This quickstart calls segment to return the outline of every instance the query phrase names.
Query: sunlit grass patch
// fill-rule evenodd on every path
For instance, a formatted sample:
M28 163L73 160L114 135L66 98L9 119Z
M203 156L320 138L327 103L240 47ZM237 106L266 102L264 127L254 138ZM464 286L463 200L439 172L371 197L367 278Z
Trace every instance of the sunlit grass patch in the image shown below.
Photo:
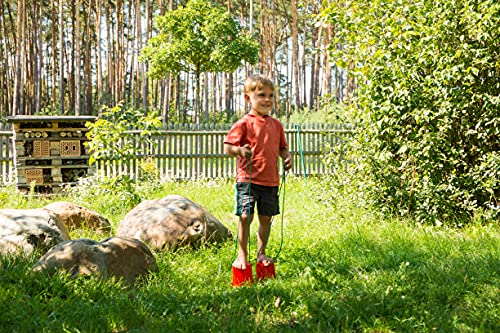
M120 331L138 332L201 331L232 332L296 331L306 332L357 331L395 332L460 331L498 331L500 327L498 308L500 301L500 231L498 225L478 223L461 228L437 227L384 217L375 210L354 203L337 200L335 206L317 197L322 185L320 180L288 177L282 225L281 215L275 217L268 250L271 256L277 256L276 278L241 288L231 288L231 264L234 258L235 243L233 239L216 246L203 245L196 249L184 248L169 252L154 252L159 269L132 287L118 281L89 278L71 279L62 273L51 276L31 274L31 267L38 257L2 257L0 268L0 327L6 331L32 332L79 331L105 332ZM203 206L236 234L237 217L233 215L234 186L231 181L220 180L212 182L169 182L150 190L142 189L140 195L147 199L161 198L169 194L183 195ZM94 197L82 195L65 199L95 210L113 222L115 228L132 206L113 196ZM73 238L84 237L101 240L101 236L88 229L72 232ZM250 254L256 252L256 222L251 231ZM255 275L255 257L251 256L252 261Z

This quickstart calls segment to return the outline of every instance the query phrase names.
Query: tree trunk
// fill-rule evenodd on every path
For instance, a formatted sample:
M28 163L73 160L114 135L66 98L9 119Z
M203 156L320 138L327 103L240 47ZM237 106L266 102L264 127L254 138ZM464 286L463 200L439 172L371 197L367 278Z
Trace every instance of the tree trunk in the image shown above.
M140 102L137 100L140 99L141 94L142 90L142 86L143 72L145 64L143 63L139 63L137 72L135 74L135 84L133 88L134 99L135 99L134 105L138 106L142 104L142 98ZM141 21L142 23L141 8L141 0L137 0L136 7L136 14L137 18L136 25L136 48L139 52L143 46L143 37L142 26Z
M224 79L225 84L223 93L225 98L224 97L225 104L224 108L226 113L226 118L228 113L233 109L232 101L233 97L233 73L231 72L226 74L223 73L222 76ZM230 14L231 12L231 1L227 0L227 10ZM223 88L222 81L218 84ZM221 88L221 92L220 96L222 100L222 90ZM222 109L221 106L220 109Z
M304 20L304 35L302 45L303 52L302 53L302 58L297 66L300 68L301 72L299 81L302 87L301 94L300 108L301 110L303 106L307 106L307 99L306 70L307 58L306 60L307 47L306 42L307 44L308 37L307 32L308 34L307 20Z
M97 55L96 74L96 85L98 109L98 116L101 116L100 111L101 113L101 107L103 103L103 80L102 63L101 36L101 18L102 14L101 7L101 0L95 0L96 20L96 51Z
M107 1L105 2L106 30L106 76L105 74L106 80L106 84L105 91L106 99L105 104L109 105L111 103L115 103L111 96L112 88L112 78L110 77L114 72L114 68L112 58L113 54L112 43L112 36L111 31L112 23L111 25L112 16L109 2Z
M269 30L267 26L268 18L267 1L261 1L260 8L260 47L260 73L265 75L269 73L268 62L268 30Z
M75 43L76 37L75 25L76 9L75 2L71 0L71 39L70 54L67 58L67 66L68 88L67 90L69 102L69 109L65 112L74 112L74 108L76 96L75 90L76 84L75 71L76 73L76 47Z
M204 73L204 100L203 107L205 118L205 122L208 122L209 118L210 109L209 104L209 97L210 99L209 91L210 77L210 73L205 72L207 73ZM215 90L212 91L215 92Z
M287 62L287 78L292 78L292 81L287 80L287 90L286 88L287 94L287 98L286 116L288 120L292 112L293 100L294 93L293 90L296 84L296 83L293 82L293 78L295 67L293 62ZM289 59L290 50L287 43L285 54L287 55L287 61Z
M211 90L212 94L211 98L212 98L211 108L211 112L215 115L218 111L222 111L222 107L220 107L223 92L220 88L222 80L222 77L224 77L224 73L219 74L215 73L212 73L212 85Z
M249 34L252 35L253 35L253 30L254 8L254 2L255 1L251 0L249 2ZM252 67L245 64L245 76L249 76L253 74L253 70ZM245 101L245 110L247 105Z
M275 104L274 111L276 112L276 116L279 116L280 94L280 78L278 74L276 62L277 40L277 31L279 31L277 22L278 22L276 14L277 10L275 2L273 0L272 4L273 8L272 22L273 26L269 26L272 36L269 44L270 50L270 54L269 63L270 73L269 71L270 76L274 78L275 86L276 84L276 89L274 93L274 106Z
M74 43L75 47L74 64L74 70L75 92L75 99L74 110L76 116L79 116L81 111L80 109L81 107L81 50L80 27L80 0L75 0L75 26Z
M11 46L10 48L12 37L10 40L7 34L8 32L6 22L5 10L3 1L0 1L0 13L1 29L2 46L0 46L2 53L1 55L4 60L5 67L1 69L0 74L4 80L2 86L0 86L2 99L2 110L1 115L12 115L11 110L13 106L10 101L12 100L11 81L11 60L9 56L11 50ZM7 7L7 11L10 13L9 5L10 4L6 3ZM14 32L12 30L11 34ZM3 110L4 106L6 108Z
M135 107L136 106L135 83L136 72L135 66L136 60L136 52L139 52L139 40L140 36L138 33L138 27L139 23L137 23L141 20L140 5L140 0L134 2L135 8L135 12L134 16L135 22L133 29L132 35L134 36L133 41L131 48L131 53L129 85L129 100L131 104Z
M59 47L59 99L59 115L63 115L65 110L64 105L64 94L65 90L64 73L64 25L63 27L64 21L63 0L59 0Z
M195 69L195 104L194 102L193 108L195 116L195 123L200 125L201 121L201 113L200 92L200 86L201 74L199 69Z
M311 30L311 69L310 81L309 104L309 108L311 111L314 107L315 101L315 88L318 84L317 79L317 71L316 73L317 66L316 59L319 57L317 47L318 47L317 42L317 28L313 26Z
M171 79L172 75L171 74L167 74L167 78L166 79L162 81L164 90L162 94L163 99L161 108L162 112L161 117L162 115L163 124L167 124L169 120L169 100L171 85Z
M148 109L148 80L147 76L148 66L147 64L143 64L142 69L142 101L144 110L147 111ZM145 9L146 21L146 41L149 40L151 31L150 26L151 28L151 15L150 0L145 0L145 4L146 10Z
M135 31L135 24L132 23L135 15L134 8L135 1L131 1L131 4L125 6L128 10L126 16L127 17L123 19L127 22L126 25L126 33L124 33L124 43L125 47L124 54L124 68L123 66L124 74L124 97L128 104L133 103L133 95L131 92L130 87L133 80L133 75L135 59L135 38L125 37L128 36L136 36Z
M323 95L331 94L332 92L331 84L332 80L332 73L330 61L330 53L328 48L331 44L332 36L333 29L331 25L328 25L325 34L323 45L324 54L323 61L324 78Z
M116 78L115 82L116 86L116 101L124 101L125 99L124 87L125 79L126 58L124 54L125 50L124 43L124 15L123 0L116 0L116 17L117 21L116 28L116 43L117 47L116 54L117 64L115 64L116 72Z
M188 101L187 95L188 97L189 95L189 85L190 75L189 73L185 73L185 77L184 81L183 92L182 97L179 93L179 99L181 100L182 104L182 118L184 123L188 122L187 121ZM182 76L179 76L179 84L180 84L182 80Z
M12 115L16 115L21 114L21 110L22 98L21 94L22 90L21 88L22 84L22 67L21 63L22 59L23 42L22 42L24 34L24 0L17 0L18 18L17 25L16 42L15 71L13 96Z
M294 90L295 105L295 109L298 110L301 108L300 97L301 99L300 87L301 87L299 59L299 53L298 30L298 16L296 0L291 0L292 22L292 28L291 26L292 34L292 58L293 74L292 79Z
M88 115L94 114L93 109L92 111L93 105L92 82L92 64L93 54L91 46L91 41L92 41L90 25L91 25L91 20L90 15L92 8L92 3L93 2L89 1L88 11L84 11L84 16L86 24L85 29L85 45L84 66L85 70L84 81L84 87L85 93L83 114Z
M40 112L42 108L42 92L43 88L42 84L43 78L43 59L45 59L41 56L43 53L43 15L44 11L43 2L40 2L39 12L38 17L37 32L38 30L38 46L37 48L40 54L37 58L37 67L38 77L36 93L36 102L37 100L36 108L36 112Z
M311 110L319 107L320 83L320 77L321 45L321 39L323 31L322 25L319 28L313 27L312 41L312 45L313 55L311 62L312 68L311 84L310 105ZM314 14L316 14L320 11L317 7Z

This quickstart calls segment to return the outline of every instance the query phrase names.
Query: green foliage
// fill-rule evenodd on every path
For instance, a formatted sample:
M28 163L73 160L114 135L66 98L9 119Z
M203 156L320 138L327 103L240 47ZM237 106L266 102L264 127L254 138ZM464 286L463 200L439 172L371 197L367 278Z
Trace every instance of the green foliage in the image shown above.
M208 119L206 118L206 114L202 114L202 123L213 124L232 124L237 121L240 117L238 114L229 109L223 109L225 110L214 112L210 112L208 115Z
M176 106L175 100L171 100L169 104L169 108L168 121L169 124L180 124L189 123L191 119L191 117L183 117L182 111L182 107L178 109ZM187 112L187 106L186 108L186 114Z
M127 175L122 174L112 177L108 177L98 173L98 174L88 177L79 180L79 184L78 188L69 186L65 188L65 194L69 196L78 197L78 201L93 201L97 197L104 199L107 198L106 206L113 207L115 203L117 208L120 209L125 205L125 207L132 207L138 204L143 199L137 192L136 180ZM111 198L118 198L118 202L114 203Z
M114 177L107 177L103 173L99 172L91 176L79 179L78 186L67 186L64 190L64 195L81 205L87 207L91 207L96 210L103 210L108 213L107 215L115 216L117 212L131 209L142 201L147 199L156 191L162 189L161 181L159 171L154 161L150 158L140 159L138 165L139 171L137 177L132 179L129 175L121 174Z
M386 219L375 210L367 210L346 199L339 199L337 206L317 200L318 193L323 193L327 185L321 179L288 177L284 213L284 244L276 265L277 278L242 288L231 288L231 267L234 251L234 240L220 246L154 253L159 269L144 281L128 288L119 281L84 276L74 279L63 273L51 275L31 273L31 268L41 254L30 256L1 256L0 264L0 331L12 332L311 332L496 332L500 330L498 307L500 300L500 230L498 224L471 224L460 229L422 225ZM169 182L150 190L148 199L174 194L183 195L202 205L235 233L237 222L233 212L233 181L220 180L196 182ZM103 197L96 195L85 205L110 219L116 228L118 222L132 208L126 204L119 206L120 198L112 195ZM280 242L280 221L275 219L267 254L276 255ZM255 249L257 223L252 224L250 250ZM81 195L66 199L78 204ZM91 238L103 237L95 233Z
M352 145L356 148L358 169L362 169L365 187L382 208L406 216L414 216L420 221L451 222L477 214L498 215L500 202L500 167L499 161L500 139L500 64L500 4L495 0L461 1L442 0L431 2L422 0L382 1L356 0L358 1L333 3L323 14L323 18L334 24L338 31L331 51L339 66L355 65L350 74L356 76L359 87L358 95L351 107L350 114L359 131ZM333 48L336 45L343 45L341 49Z
M141 55L141 60L149 62L150 66L148 74L155 78L164 77L166 73L192 72L199 74L205 72L213 72L234 71L242 65L242 60L254 65L258 60L258 44L250 36L243 34L239 23L223 8L216 5L212 6L208 0L190 0L187 4L156 18L155 22L159 33L149 40Z
M111 108L104 106L103 108L102 117L95 122L88 122L86 125L89 129L86 136L91 140L85 143L91 153L88 163L92 164L99 160L104 160L107 164L111 161L126 161L136 158L145 153L148 146L156 144L152 137L159 128L160 130L162 125L161 118L154 112L145 115L141 112L130 108L128 109L123 108L121 103ZM128 130L132 128L140 130L140 140L143 144L139 145L134 140L134 136Z
M90 140L85 143L91 154L89 160L90 165L99 161L110 166L112 161L122 163L134 159L139 160L140 170L143 170L142 166L148 165L147 152L150 148L157 145L152 136L162 127L162 122L155 112L144 115L140 110L128 109L119 104L111 108L103 107L103 117L92 123L87 123L89 130L87 136ZM95 195L104 196L110 195L119 196L121 201L134 205L138 203L143 199L136 189L135 182L144 180L149 181L156 173L148 166L143 178L142 171L138 179L132 179L129 175L121 174L110 178L99 175L80 180L80 190L85 189L84 193L91 197ZM139 139L140 145L135 136L129 131L130 127L140 131ZM75 189L69 187L65 189L67 194L75 193Z
M28 209L35 208L48 204L50 200L42 195L36 194L33 188L25 192L18 191L15 184L9 184L0 186L0 208L10 208L14 209L19 208L24 208Z
M318 123L341 124L344 122L344 118L345 108L342 104L337 104L332 96L328 96L321 101L321 106L316 109L310 109L306 108L302 110L294 109L288 119L283 118L281 119L283 122L303 124Z
M139 162L139 177L140 181L151 182L149 183L159 182L160 180L160 172L156 164L154 159L150 157L147 157Z

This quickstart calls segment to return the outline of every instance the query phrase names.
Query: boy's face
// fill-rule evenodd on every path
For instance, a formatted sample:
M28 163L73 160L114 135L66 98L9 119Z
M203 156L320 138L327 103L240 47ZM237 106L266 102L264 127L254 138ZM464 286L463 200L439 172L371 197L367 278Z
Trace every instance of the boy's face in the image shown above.
M274 90L270 87L263 87L252 92L245 93L244 97L247 102L251 104L251 109L250 113L256 115L263 116L268 115L271 111L274 105Z

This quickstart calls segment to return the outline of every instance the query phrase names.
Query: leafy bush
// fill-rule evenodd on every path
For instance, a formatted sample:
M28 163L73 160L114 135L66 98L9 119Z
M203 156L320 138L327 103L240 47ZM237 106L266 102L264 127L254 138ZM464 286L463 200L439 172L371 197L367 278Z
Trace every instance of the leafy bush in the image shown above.
M350 75L356 76L358 85L357 95L349 109L359 131L353 144L359 167L370 178L365 180L366 189L382 207L405 216L415 216L419 221L450 222L486 212L491 217L497 216L500 199L500 165L499 160L500 140L500 65L500 4L494 0L474 1L461 1L441 0L432 2L403 0L397 2L358 0L339 6L332 4L323 14L323 18L336 25L338 33L334 44L344 47L331 50L339 65L350 69Z
M91 140L85 143L91 153L89 160L90 165L99 161L109 166L113 160L124 163L133 159L139 159L139 175L134 179L126 174L119 174L113 177L106 177L100 174L80 180L80 185L82 191L90 196L99 195L110 195L119 196L123 202L128 202L134 205L140 202L143 198L138 192L136 182L159 180L159 173L155 166L147 156L150 147L154 147L156 143L153 139L153 135L162 127L162 121L155 112L145 114L141 111L130 108L124 108L121 103L111 108L103 106L103 117L92 123L86 123L90 130L86 136ZM140 145L136 140L136 136L130 130L139 130ZM65 190L68 194L74 192L70 187Z
M89 122L85 125L89 128L87 135L90 141L84 142L91 152L89 163L92 164L99 160L109 163L111 161L125 161L137 158L147 152L147 147L156 145L152 137L161 127L162 123L161 118L154 112L147 113L145 114L139 110L135 110L131 108L124 108L121 103L111 108L103 106L102 117L95 122ZM135 136L129 130L131 129L140 130L140 140L143 145L139 145L134 141Z

